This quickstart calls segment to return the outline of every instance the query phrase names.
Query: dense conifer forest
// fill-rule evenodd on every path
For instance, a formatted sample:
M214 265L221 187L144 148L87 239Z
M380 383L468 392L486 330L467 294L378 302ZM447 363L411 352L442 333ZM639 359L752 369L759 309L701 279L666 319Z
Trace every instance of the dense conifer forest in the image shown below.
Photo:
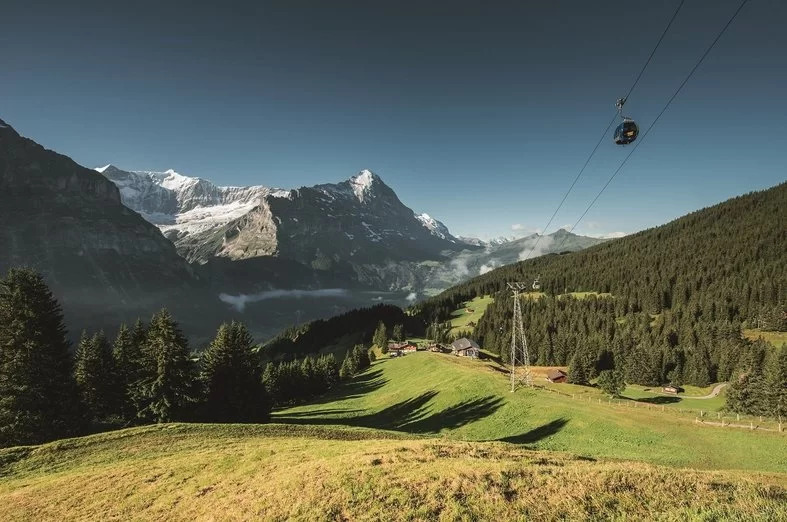
M748 194L687 215L671 223L576 253L545 256L492 271L416 306L413 310L427 322L441 324L465 301L484 294L496 297L476 326L473 334L483 347L507 360L510 343L512 297L505 282L541 280L541 293L522 296L523 314L532 364L570 366L570 377L574 382L588 381L604 370L621 370L628 382L649 385L669 383L705 386L712 382L731 381L730 409L784 416L787 405L787 366L785 350L744 339L741 329L757 327L767 330L787 331L787 182L765 191ZM605 295L574 298L571 292L597 292Z

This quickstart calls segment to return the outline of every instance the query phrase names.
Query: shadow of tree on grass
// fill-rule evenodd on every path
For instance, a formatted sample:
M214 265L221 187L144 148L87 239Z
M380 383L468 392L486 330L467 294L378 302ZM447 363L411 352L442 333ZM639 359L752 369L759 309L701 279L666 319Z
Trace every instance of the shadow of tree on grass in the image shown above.
M672 404L681 402L682 398L674 396L653 396L655 397L650 397L635 399L635 403L636 402L661 405L659 404Z
M437 412L431 413L428 405L439 393L435 391L428 391L417 396L404 400L372 413L362 414L362 410L353 410L329 409L278 415L275 421L296 424L335 424L392 430L413 433L435 433L445 428L454 429L488 416L495 412L504 402L501 398L490 396L461 402Z
M551 436L563 429L568 422L568 419L562 418L558 418L548 423L521 434L497 439L499 441L517 444L531 444Z

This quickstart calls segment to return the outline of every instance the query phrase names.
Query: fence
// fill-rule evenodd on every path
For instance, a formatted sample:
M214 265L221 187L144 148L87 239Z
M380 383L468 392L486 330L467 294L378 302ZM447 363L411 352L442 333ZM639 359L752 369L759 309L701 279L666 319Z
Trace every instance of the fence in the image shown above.
M693 420L695 424L707 426L737 428L761 431L781 432L785 431L784 423L776 420L761 416L754 416L720 412L711 412L702 410L678 408L632 400L602 398L597 396L568 393L541 385L533 384L534 388L546 391L570 398L574 400L625 409L642 409L661 412L672 415L688 422Z

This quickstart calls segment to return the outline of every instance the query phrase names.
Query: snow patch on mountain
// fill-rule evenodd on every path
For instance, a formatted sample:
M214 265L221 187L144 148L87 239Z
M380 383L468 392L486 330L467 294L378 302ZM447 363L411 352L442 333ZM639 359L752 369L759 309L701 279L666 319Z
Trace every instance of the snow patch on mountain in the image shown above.
M375 175L370 170L364 169L357 175L349 179L349 182L353 192L360 202L364 202L364 198L370 191L373 184Z
M443 223L435 219L425 212L420 214L415 214L415 218L426 228L431 232L431 234L442 239L446 239L455 242L448 229Z

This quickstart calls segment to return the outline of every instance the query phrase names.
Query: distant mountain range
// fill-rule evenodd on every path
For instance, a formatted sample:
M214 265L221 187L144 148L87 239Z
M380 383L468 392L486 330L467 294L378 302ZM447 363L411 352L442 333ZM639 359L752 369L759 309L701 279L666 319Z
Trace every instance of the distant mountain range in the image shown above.
M157 226L176 246L180 254L189 261L203 264L217 257L237 260L271 256L296 262L315 271L352 273L354 281L371 288L432 294L475 275L520 260L538 241L536 256L559 248L571 251L594 245L604 240L574 235L562 230L539 239L538 234L518 239L499 238L488 241L453 236L444 224L425 213L417 214L402 203L393 190L371 171L365 170L342 182L288 190L260 186L240 187L220 187L206 180L182 175L171 169L163 172L127 171L109 165L94 169L118 185L123 203Z
M130 172L109 165L91 170L20 135L0 119L0 274L13 266L30 266L43 273L65 310L74 335L84 326L112 329L120 322L148 316L163 305L169 306L191 334L205 339L222 319L242 318L253 324L257 337L269 336L287 325L383 301L401 305L440 291L494 267L516 261L535 238L489 242L456 238L442 222L425 213L412 212L379 177L367 169L342 182L288 190L264 187L219 187L207 180L180 175L175 172ZM600 240L570 236L562 250L581 249ZM551 235L540 240L545 252L558 243Z

